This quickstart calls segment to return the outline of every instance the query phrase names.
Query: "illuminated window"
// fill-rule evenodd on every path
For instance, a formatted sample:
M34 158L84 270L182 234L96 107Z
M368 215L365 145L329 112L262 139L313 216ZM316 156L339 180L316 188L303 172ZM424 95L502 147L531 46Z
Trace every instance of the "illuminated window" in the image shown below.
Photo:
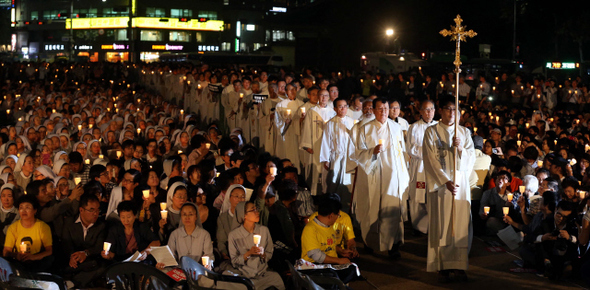
M39 15L38 11L33 11L32 10L30 19L33 20L37 20L39 19L38 16L39 18L38 13Z
M287 31L286 36L287 39L291 41L295 41L295 37L294 36L293 31Z
M120 41L126 41L128 40L127 35L127 29L116 29L115 32L115 40Z
M221 45L221 50L224 51L230 51L231 49L231 43L227 42L222 42Z
M203 36L201 32L197 32L196 35L196 42L199 43L203 42Z
M171 17L173 18L188 17L192 17L192 10L190 9L171 9Z
M119 7L115 8L103 8L103 16L108 17L119 16L128 15L129 9L129 7Z
M254 43L253 45L253 49L256 50L260 49L262 47L261 43Z
M166 9L162 8L148 7L146 9L146 16L149 17L166 17Z
M215 11L199 11L198 14L198 18L206 18L210 20L217 20L217 12Z
M256 29L256 25L252 24L247 24L246 26L246 30L249 31L255 31Z
M179 31L172 31L170 32L169 33L169 41L182 42L189 42L190 40L190 34L189 32Z
M162 34L160 31L150 30L141 30L140 35L140 40L143 41L162 41L163 39Z
M275 41L281 41L285 40L285 31L279 30L273 30L272 33L272 40Z

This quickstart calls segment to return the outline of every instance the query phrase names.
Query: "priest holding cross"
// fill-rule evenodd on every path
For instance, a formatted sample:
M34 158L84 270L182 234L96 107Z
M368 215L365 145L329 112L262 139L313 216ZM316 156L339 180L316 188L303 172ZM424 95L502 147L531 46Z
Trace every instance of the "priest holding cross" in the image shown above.
M456 42L455 74L456 72L455 98L441 99L439 103L441 119L439 123L427 128L425 132L423 148L424 166L426 177L427 200L430 226L429 231L427 266L427 271L432 272L438 271L440 282L451 282L451 273L456 280L467 280L468 256L472 238L472 233L469 177L475 161L474 146L469 129L458 125L460 116L458 97L460 65L460 42L477 34L471 30L467 31L461 24L462 20L459 15L455 20L456 26L452 26L452 31L444 30L440 32L443 36L451 36L451 40Z

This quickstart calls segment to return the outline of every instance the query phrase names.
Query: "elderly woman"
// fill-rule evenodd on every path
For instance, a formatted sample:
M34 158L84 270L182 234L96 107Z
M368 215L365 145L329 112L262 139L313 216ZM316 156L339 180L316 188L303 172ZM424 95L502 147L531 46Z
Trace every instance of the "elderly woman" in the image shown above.
M35 217L40 206L35 196L31 195L23 195L18 200L18 211L21 219L8 227L4 244L3 257L14 259L17 263L21 263L23 267L32 272L43 271L47 271L52 265L53 260L52 251L52 246L53 242L50 227L45 223Z
M181 226L172 232L168 241L168 245L178 262L182 256L187 256L196 261L201 261L201 257L206 256L210 258L211 265L204 265L210 268L214 259L213 250L210 234L205 230L202 227L199 216L198 207L193 203L185 203L181 208L180 214L181 216ZM157 267L162 268L163 264L158 264Z
M267 227L257 224L260 219L260 215L254 203L250 202L241 202L236 206L235 215L237 222L242 225L230 232L228 240L228 246L232 264L243 276L248 278L253 282L256 289L266 289L273 286L277 289L285 289L283 282L278 273L268 270L268 262L272 257L274 249L271 237ZM254 235L260 236L260 239L256 245L254 239Z
M5 239L5 235L9 226L16 220L20 219L18 209L14 206L15 188L13 184L8 183L4 185L0 188L0 228L1 226L0 235L0 240L3 244Z
M110 260L121 261L126 259L137 251L142 252L142 261L147 255L146 250L152 246L160 246L160 242L151 230L148 224L142 223L136 220L137 210L135 203L131 201L123 201L117 205L117 210L120 221L114 224L109 230L106 241L112 244L108 253L102 250L101 255L104 259Z

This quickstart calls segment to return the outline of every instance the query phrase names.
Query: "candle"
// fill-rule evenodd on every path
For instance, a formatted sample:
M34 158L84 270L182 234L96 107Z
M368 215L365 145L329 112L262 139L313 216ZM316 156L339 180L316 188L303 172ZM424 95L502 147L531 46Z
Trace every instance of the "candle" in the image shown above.
M178 155L182 154L184 152L182 150L178 150Z
M513 90L511 90L511 94L514 94L516 92Z
M590 151L590 145L588 144L586 144L585 147L585 151L586 153L589 149Z
M504 216L507 216L509 212L509 207L503 207L503 212Z
M557 145L557 140L554 140L554 144Z
M521 146L521 141L519 140L517 140L517 146L521 147L519 146Z
M485 215L488 215L490 211L490 207L488 206L484 206L484 211Z
M137 134L140 134L141 130L141 128L137 128Z
M168 214L167 210L162 210L161 213L161 218L163 219L167 219L167 214Z
M253 239L254 243L257 247L259 246L261 239L261 235L253 235Z
M586 191L579 191L580 198L583 199L586 197Z
M301 107L301 113L304 114L305 114L306 110L305 107Z
M272 176L276 176L277 174L277 167L271 167L270 166L269 171Z
M220 172L217 172L216 174L216 178L218 178L220 176Z
M380 144L378 145L383 145L384 139L379 139L378 143Z
M244 94L242 93L240 93L240 98L243 98Z
M20 245L20 252L22 253L26 253L27 251L27 246L23 241Z
M375 80L371 81L373 82L374 85L376 81Z
M74 180L76 185L78 185L81 181L81 177L75 177Z
M88 164L86 165L90 164L90 159L85 159L85 164Z
M206 143L206 145L205 143L206 149L210 149L211 144L210 143Z
M108 253L111 247L111 243L107 242L104 242L103 245L103 249L105 252L105 254L109 254Z
M519 191L520 193L524 193L526 189L526 187L521 185L520 187L519 185Z
M493 89L494 92L496 89L496 87L494 85L492 89Z
M290 116L291 112L291 110L289 109L286 110L287 116Z
M56 110L54 109L53 108L52 113L56 113Z
M537 163L538 168L542 168L543 166L543 161L542 160L538 160Z
M527 128L528 129L530 125L528 122L525 124L526 129Z
M78 126L78 131L81 131L82 129L82 125L78 125L77 128Z
M513 194L512 193L508 193L507 196L507 198L508 202L512 202L513 198Z
M571 159L570 162L570 166L574 166L577 162L576 159Z
M210 260L208 256L203 256L201 259L203 266L207 266L205 267L209 266L209 260Z
M474 133L476 133L478 129L477 127L474 127Z
M200 91L201 88L201 84L198 84L198 88Z
M500 121L499 120L499 116L496 116L496 122Z
M88 125L91 130L93 128L93 124L90 124Z
M143 195L143 196L145 199L149 198L149 195L150 191L151 190L147 189L142 191Z
M121 151L117 151L116 154L117 158L120 158L122 154L122 152Z
M464 115L465 111L466 110L461 110L461 114Z

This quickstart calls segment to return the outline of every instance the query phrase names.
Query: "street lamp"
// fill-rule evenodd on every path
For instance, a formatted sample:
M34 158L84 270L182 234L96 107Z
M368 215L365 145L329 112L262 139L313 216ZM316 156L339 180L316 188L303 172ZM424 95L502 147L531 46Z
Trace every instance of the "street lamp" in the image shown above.
M385 50L386 54L388 50L388 48L390 45L390 40L392 37L394 33L394 30L392 29L387 29L386 31L387 41L386 39Z
M390 37L394 34L394 30L392 29L388 29L386 30L386 34L389 38Z

